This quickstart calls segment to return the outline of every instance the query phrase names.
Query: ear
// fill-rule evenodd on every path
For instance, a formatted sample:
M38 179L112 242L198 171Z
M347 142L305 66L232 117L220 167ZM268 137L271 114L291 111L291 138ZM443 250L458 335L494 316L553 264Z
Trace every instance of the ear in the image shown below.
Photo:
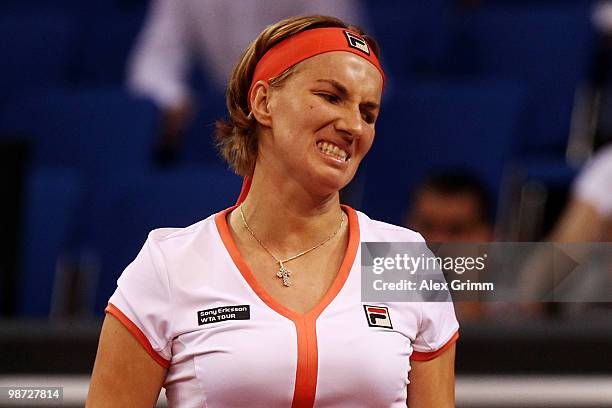
M260 80L256 82L251 94L251 112L259 124L270 127L272 126L272 121L270 109L270 105L271 87L267 81Z

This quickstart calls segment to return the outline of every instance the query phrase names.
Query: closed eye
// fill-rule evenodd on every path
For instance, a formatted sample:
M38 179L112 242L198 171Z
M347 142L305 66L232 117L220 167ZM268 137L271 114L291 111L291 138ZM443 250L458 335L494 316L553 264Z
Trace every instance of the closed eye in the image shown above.
M336 104L341 101L340 100L340 99L337 95L329 93L320 92L315 94L321 97L327 101L331 103Z
M363 120L367 123L370 124L372 124L376 121L376 117L373 113L369 112L363 112L362 115Z

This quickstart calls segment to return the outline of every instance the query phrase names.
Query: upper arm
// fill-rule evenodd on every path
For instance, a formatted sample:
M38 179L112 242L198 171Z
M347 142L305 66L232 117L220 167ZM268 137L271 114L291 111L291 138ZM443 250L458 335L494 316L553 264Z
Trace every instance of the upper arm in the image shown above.
M550 241L557 242L587 242L599 240L602 230L603 221L596 208L592 203L578 199L571 200L549 238Z
M167 370L154 360L121 322L111 314L107 314L103 324L86 404L89 408L125 406L134 407L152 407L156 404Z
M454 366L456 343L459 336L458 329L458 323L456 319L452 302L427 302L421 303L421 316L418 332L413 342L413 351L411 357L411 370L409 374L408 398L407 402L410 408L449 408L455 406L454 391Z
M454 379L455 343L453 344L441 354L433 359L425 361L411 361L411 370L409 374L410 382L408 388L408 395L407 404L409 408L451 408L455 406Z

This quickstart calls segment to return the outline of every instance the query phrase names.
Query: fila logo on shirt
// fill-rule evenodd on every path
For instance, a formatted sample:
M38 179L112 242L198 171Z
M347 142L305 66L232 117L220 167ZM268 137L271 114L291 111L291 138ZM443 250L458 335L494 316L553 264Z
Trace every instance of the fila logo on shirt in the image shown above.
M364 308L368 324L371 327L377 327L393 329L389 314L388 308L384 306L378 306L364 305Z
M370 56L370 52L369 47L366 41L362 38L354 34L347 31L344 31L348 41L348 46L350 47L361 51Z

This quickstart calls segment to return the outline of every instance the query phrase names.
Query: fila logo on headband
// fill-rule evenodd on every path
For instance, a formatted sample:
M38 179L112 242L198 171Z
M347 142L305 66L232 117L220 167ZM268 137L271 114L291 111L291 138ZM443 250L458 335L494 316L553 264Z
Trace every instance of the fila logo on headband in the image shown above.
M364 305L364 309L365 311L368 324L371 327L377 327L393 329L389 314L388 308L383 306L378 306Z
M368 55L370 55L370 51L368 45L364 39L354 34L347 31L344 31L348 41L348 46L350 47L361 51Z

